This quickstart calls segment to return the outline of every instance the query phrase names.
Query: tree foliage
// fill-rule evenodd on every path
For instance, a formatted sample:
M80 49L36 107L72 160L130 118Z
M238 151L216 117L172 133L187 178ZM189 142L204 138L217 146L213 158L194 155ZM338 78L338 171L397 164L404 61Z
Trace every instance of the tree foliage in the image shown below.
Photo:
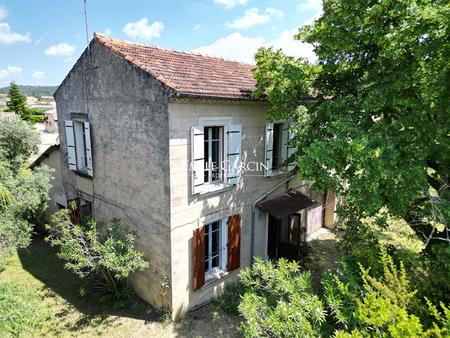
M121 226L119 219L113 219L109 225L99 224L94 220L89 221L87 225L76 224L71 219L69 209L63 209L52 216L51 224L48 229L51 234L46 238L52 246L58 246L59 250L58 256L66 262L64 266L82 278L92 275L102 280L98 287L102 290L112 293L117 301L127 296L126 278L133 272L146 269L149 265L143 254L134 248L135 235Z
M34 150L36 150L39 142L39 135L36 129L35 129L28 123L15 116L4 116L0 118L0 159L5 167L15 173L20 169Z
M50 187L51 170L45 166L40 167L32 171L26 168L26 162L32 151L36 146L38 139L36 131L26 122L17 117L0 117L0 257L12 249L25 247L29 244L34 223L46 208L48 200L48 194Z
M263 48L256 54L257 66L255 73L258 85L255 97L266 96L271 105L270 119L288 118L296 121L297 137L294 141L299 150L295 158L304 177L314 180L317 188L335 188L345 200L345 217L357 219L377 214L380 209L386 208L390 214L403 217L415 226L416 231L428 237L433 230L433 237L447 238L444 227L434 226L430 219L433 206L442 217L438 222L448 227L448 204L438 202L430 206L431 197L439 201L448 200L448 186L450 174L450 44L450 4L443 0L368 0L324 0L324 14L310 26L302 26L296 38L314 45L318 63L314 65L303 60L286 57L279 51ZM306 100L305 96L313 96L314 100Z
M7 106L8 110L15 113L19 116L25 116L27 109L27 101L25 96L21 93L19 88L15 83L11 83L10 86L8 96L9 94L9 99L7 102Z
M24 120L32 122L38 122L42 123L44 120L44 112L37 108L27 108L27 100L25 96L21 92L19 88L15 83L11 83L9 90L9 100L7 101L7 105L8 111L14 112Z
M396 264L383 248L378 257L378 262L381 267L381 273L373 273L369 268L361 266L355 274L349 270L330 272L322 280L324 291L323 296L316 294L312 287L310 273L301 271L297 263L284 260L266 263L261 259L257 259L255 264L241 272L240 287L232 287L242 295L238 310L243 318L242 331L245 337L417 337L447 337L450 333L450 309L441 302L437 308L432 302L417 299L416 292L411 285L408 274L402 263ZM420 317L424 314L427 320Z

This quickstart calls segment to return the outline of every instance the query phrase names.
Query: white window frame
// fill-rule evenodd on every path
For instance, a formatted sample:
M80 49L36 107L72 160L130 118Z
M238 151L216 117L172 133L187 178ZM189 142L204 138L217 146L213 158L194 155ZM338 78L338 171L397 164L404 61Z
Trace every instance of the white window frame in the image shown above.
M66 138L70 136L70 140L66 139L68 150L69 163L72 159L72 162L68 164L70 170L93 177L92 154L92 143L90 131L90 124L87 120L87 118L81 117L75 117L70 120L65 120ZM69 155L69 147L72 149Z
M202 128L212 128L216 127L219 128L219 154L218 158L219 170L218 174L220 178L214 181L212 179L212 174L213 170L212 165L213 164L212 159L212 149L213 151L212 145L214 140L212 138L212 129L208 129L208 135L204 134L204 142L208 142L208 159L205 153L204 164L209 169L204 169L208 171L208 181L204 181L205 185L214 185L218 184L220 185L224 184L226 179L224 176L224 172L222 164L226 156L224 144L225 126L205 126Z
M222 127L220 148L221 150L221 157L219 162L221 179L216 181L211 182L211 174L209 174L209 182L205 182L203 178L200 179L200 172L202 170L201 175L204 175L205 164L207 160L203 150L195 150L195 144L192 149L192 194L207 194L230 188L234 185L239 184L241 177L240 170L235 170L223 167L223 165L227 165L230 158L233 163L233 169L235 165L239 168L239 164L242 159L242 147L241 143L242 131L242 126L233 124L233 117L214 116L212 117L200 117L198 126L192 128L191 138L192 142L196 142L197 137L203 137L203 146L208 135L205 135L205 128L210 127ZM203 159L203 169L200 168L199 160ZM235 133L239 133L238 142L236 136L232 137ZM212 152L209 151L209 156L212 156ZM230 152L229 146L234 150ZM211 161L209 161L209 169L211 165ZM213 143L210 143L210 150Z
M280 120L269 123L266 124L265 147L265 162L268 167L265 171L265 176L267 177L285 174L291 171L295 168L295 165L282 165L277 168L273 168L273 162L274 142L275 140L274 135L275 125L282 125L282 130L280 136L280 149L279 160L280 164L285 163L288 159L291 154L295 151L293 147L289 147L289 141L291 140L292 136L289 131L290 126L291 122L284 120Z
M205 240L205 246L208 246L208 259L205 254L205 261L208 260L208 269L205 269L205 280L208 280L212 278L218 278L225 274L227 269L228 243L228 217L225 218L221 218L208 221L203 224L203 228L204 227L208 226L208 241ZM212 268L212 235L211 237L212 224L217 223L215 222L219 222L218 232L219 234L219 250L218 254L219 264L217 267ZM206 230L205 232L205 238L206 236Z

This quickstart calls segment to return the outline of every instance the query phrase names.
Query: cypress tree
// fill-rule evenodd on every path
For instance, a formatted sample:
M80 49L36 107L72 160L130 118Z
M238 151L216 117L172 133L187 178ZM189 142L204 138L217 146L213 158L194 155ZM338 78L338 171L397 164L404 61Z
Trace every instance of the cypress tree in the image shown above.
M27 114L26 98L20 91L19 87L13 82L10 84L9 93L9 99L7 102L7 107L9 111L14 112L22 118L25 119Z

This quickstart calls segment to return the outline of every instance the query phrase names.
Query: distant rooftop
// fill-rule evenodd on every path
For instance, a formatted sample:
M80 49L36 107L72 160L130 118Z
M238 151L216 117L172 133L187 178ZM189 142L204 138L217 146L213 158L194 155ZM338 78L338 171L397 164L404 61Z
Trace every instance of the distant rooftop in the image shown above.
M96 33L94 36L95 40L113 52L139 67L175 91L175 94L181 96L192 96L237 99L248 99L251 92L255 90L256 82L252 73L253 65L187 52L165 49L153 46L119 40Z

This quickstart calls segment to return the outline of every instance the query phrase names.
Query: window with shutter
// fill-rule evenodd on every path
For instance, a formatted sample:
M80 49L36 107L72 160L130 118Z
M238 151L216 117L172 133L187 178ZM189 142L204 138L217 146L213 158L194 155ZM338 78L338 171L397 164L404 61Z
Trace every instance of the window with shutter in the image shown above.
M66 139L69 169L86 174L92 177L93 175L92 146L91 139L90 126L89 122L82 120L69 120L65 122Z
M275 174L293 170L295 167L294 163L286 164L290 156L296 152L296 147L290 143L294 136L290 130L290 124L286 122L279 122L275 123L266 123L265 146L265 176L271 176Z
M193 194L209 192L223 188L227 185L238 184L240 180L241 154L241 125L231 124L229 119L222 118L222 120L203 118L199 121L203 123L203 126L192 127L191 134L191 182Z
M235 261L230 265L229 257L230 249L230 238L229 217L220 219L204 224L201 228L194 230L192 242L193 262L193 286L194 290L199 288L212 278L220 278L228 268L236 265ZM240 233L232 222L232 244L234 259L239 259L239 249L236 253L236 241L240 242L240 238L235 235Z

